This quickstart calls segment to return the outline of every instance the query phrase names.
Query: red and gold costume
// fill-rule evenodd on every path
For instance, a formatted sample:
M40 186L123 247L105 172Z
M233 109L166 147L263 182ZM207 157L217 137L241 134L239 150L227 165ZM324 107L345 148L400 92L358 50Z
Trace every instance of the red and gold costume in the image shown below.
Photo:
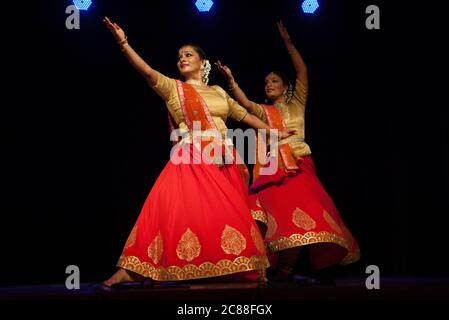
M281 131L288 129L296 131L295 135L280 141L278 152L278 171L273 175L260 175L261 166L258 162L254 167L253 182L250 189L251 211L254 219L264 222L267 226L267 231L265 239L269 252L275 252L294 247L310 245L310 260L311 266L317 269L340 263L345 264L353 262L359 259L359 248L357 242L345 225L336 207L317 177L309 146L304 141L304 118L307 95L307 86L297 79L292 99L289 103L273 106L257 105L254 114L272 127Z
M238 166L234 163L221 165L190 162L177 164L169 161L155 183L128 238L118 263L120 267L159 281L187 280L237 274L262 274L268 266L264 243L256 225L250 214L246 186ZM155 90L166 102L170 115L179 128L191 132L193 121L200 121L202 129L216 129L224 136L226 129L225 120L230 117L240 122L245 116L247 111L241 107L219 87L196 87L164 76L159 74ZM178 145L178 152L184 152L192 160L199 155L194 150L195 146L184 139Z

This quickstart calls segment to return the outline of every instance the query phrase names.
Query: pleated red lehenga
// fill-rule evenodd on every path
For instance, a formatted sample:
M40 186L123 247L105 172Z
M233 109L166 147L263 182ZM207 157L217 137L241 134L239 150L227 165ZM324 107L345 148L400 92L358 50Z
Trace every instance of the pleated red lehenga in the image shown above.
M311 156L307 156L298 161L299 171L291 176L281 169L273 176L266 176L263 182L259 181L252 185L253 192L250 196L251 209L254 217L261 217L257 220L265 221L267 225L267 231L265 239L269 253L293 247L310 245L310 265L314 268L318 269L337 264L347 264L358 260L360 255L358 244L345 224L332 200L317 177L315 171L315 167Z
M120 267L159 281L187 280L232 275L252 275L247 278L255 280L254 274L258 274L259 280L263 278L264 271L268 266L268 261L263 240L254 221L251 216L248 201L247 189L238 166L234 163L221 165L201 163L195 164L194 160L198 155L191 143L179 144L179 150L173 153L172 158L181 152L188 155L190 162L185 164L169 161L153 186L146 200L126 243L118 263ZM201 97L195 93L192 87L178 82L179 90L183 90L180 98L189 101L189 94L202 103ZM207 110L205 105L192 104L199 109L189 110L193 106L186 106L185 116L201 117L201 107Z

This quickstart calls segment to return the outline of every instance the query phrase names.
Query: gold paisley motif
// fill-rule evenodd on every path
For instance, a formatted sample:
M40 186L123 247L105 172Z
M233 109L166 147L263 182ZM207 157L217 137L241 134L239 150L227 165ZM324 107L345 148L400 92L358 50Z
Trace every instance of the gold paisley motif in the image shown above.
M200 255L201 245L197 236L188 228L179 241L176 251L178 258L184 260L189 261L189 262Z
M252 225L251 228L251 236L254 243L257 249L260 253L264 253L265 251L265 247L264 242L261 236L259 231Z
M341 234L343 233L341 228L340 227L332 217L326 210L323 210L323 216L325 220L331 227L333 229L337 232Z
M187 280L220 276L253 270L257 270L263 272L269 265L268 259L265 255L259 256L252 256L251 258L240 256L233 260L223 259L216 263L204 262L198 266L193 264L188 264L182 267L174 266L170 266L165 268L160 266L156 268L149 262L141 262L136 256L124 256L122 255L118 261L117 266L153 279L159 281L168 281Z
M136 240L137 230L137 225L135 225L132 230L130 234L129 235L124 247L125 247L125 249L129 248L129 247L133 246Z
M155 264L159 263L161 259L163 251L163 242L162 237L160 231L159 231L157 235L148 247L147 250L148 257L152 259Z
M273 237L276 232L278 227L277 223L275 219L271 214L267 212L267 229L266 238L270 238Z
M296 208L293 213L292 216L292 220L294 224L298 227L308 231L309 230L314 229L316 226L316 222L306 213L300 209Z
M221 238L221 247L225 253L230 254L239 255L246 247L246 240L244 236L237 230L227 225L226 225L222 233Z

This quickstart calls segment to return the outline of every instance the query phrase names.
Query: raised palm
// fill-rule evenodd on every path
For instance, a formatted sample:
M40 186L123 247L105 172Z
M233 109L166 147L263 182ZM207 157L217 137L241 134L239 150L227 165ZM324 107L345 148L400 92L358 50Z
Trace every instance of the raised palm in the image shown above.
M216 63L215 61L215 65L222 74L229 80L233 79L233 77L232 72L230 68L222 64L220 60L219 59Z
M107 17L106 16L103 20L103 21L111 32L118 42L122 41L126 39L125 32L115 23L111 22L109 18Z
M278 21L280 22L277 22L277 26L280 34L285 43L290 43L291 41L289 34L282 21Z

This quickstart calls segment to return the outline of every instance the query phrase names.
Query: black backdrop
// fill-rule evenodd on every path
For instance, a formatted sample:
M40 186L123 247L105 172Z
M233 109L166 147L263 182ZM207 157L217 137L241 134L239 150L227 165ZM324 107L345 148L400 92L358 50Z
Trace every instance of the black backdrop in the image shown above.
M191 1L158 0L142 1L94 1L89 11L81 13L81 30L65 29L65 8L71 1L40 2L5 12L4 75L8 85L2 89L5 100L1 121L2 168L1 175L2 256L0 285L64 282L66 265L74 264L80 266L82 281L100 281L111 274L126 238L152 185L167 161L170 148L164 103L127 63L109 32L101 22L105 14L125 28L131 44L155 69L177 78L176 61L177 49L185 42L199 43L213 61L220 59L231 66L239 83L255 101L263 99L263 76L270 69L281 69L295 75L274 23L281 17L309 67L310 89L306 117L306 138L311 146L319 177L336 203L349 227L360 242L362 261L346 268L346 275L363 276L367 264L378 265L383 276L429 276L448 275L449 264L445 261L447 237L445 220L449 212L449 141L447 103L447 75L443 64L447 58L441 48L446 35L442 19L435 17L441 10L405 1L396 2L397 8L381 1L320 1L321 7L315 15L307 16L298 9L298 1L216 1L210 13L200 15ZM370 4L379 5L381 14L381 30L365 29L365 7ZM215 69L210 82L227 87Z

